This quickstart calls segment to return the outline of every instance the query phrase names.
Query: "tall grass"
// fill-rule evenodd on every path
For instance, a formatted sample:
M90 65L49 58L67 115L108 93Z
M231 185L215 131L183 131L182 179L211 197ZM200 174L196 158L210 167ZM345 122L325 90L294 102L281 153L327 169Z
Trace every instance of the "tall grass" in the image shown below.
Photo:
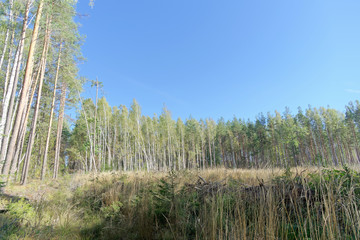
M65 197L57 192L51 194L52 198L42 201L45 206L51 205L40 210L43 219L38 221L37 226L17 221L18 229L27 229L26 235L29 239L41 237L47 229L47 239L58 239L64 236L74 239L360 239L360 174L356 171L346 167L344 169L312 170L301 169L284 171L279 169L255 170L231 170L219 169L163 173L107 173L84 177L76 181L83 181L70 196ZM13 203L6 214L10 219L14 214ZM16 234L15 230L11 229L12 234Z

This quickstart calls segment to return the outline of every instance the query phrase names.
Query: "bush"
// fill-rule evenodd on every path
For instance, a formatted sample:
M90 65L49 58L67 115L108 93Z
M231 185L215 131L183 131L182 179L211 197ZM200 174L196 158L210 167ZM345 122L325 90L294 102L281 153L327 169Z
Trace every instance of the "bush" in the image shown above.
M23 224L30 224L34 222L36 215L36 213L32 205L27 201L23 198L18 201L11 203L10 202L7 209L8 211L8 215L9 215L14 219Z

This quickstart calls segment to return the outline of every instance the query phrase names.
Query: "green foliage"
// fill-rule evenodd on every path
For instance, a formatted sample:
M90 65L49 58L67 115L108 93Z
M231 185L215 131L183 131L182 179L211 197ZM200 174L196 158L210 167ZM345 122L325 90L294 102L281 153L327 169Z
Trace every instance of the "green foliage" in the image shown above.
M20 200L9 204L7 209L10 216L15 219L21 223L30 224L34 221L36 214L36 213L33 206L27 201L24 198L20 199Z
M292 172L290 166L286 167L283 174L279 176L274 177L274 179L272 181L276 184L290 184L295 182L299 182L300 180L300 176L296 175L297 176L293 177L294 173Z
M109 206L105 206L100 209L101 212L105 218L109 218L111 219L118 218L122 216L121 211L122 206L123 208L123 204L119 201L117 201L110 204L112 205Z
M348 166L344 165L342 169L328 169L322 170L321 174L310 174L311 180L308 185L314 189L319 188L325 184L329 183L333 183L335 187L331 190L335 193L340 197L353 197L360 204L360 173L354 170L349 168ZM328 190L326 187L322 189Z
M173 202L175 196L173 190L173 186L165 180L161 179L159 185L158 183L158 188L160 188L156 191L152 191L153 195L155 199L155 213L158 218L163 220L163 222L167 222L165 220L166 217L169 213L172 207L172 200Z
M6 186L6 181L2 180L3 178L2 174L1 176L0 174L0 194L2 190L2 188Z
M174 172L170 172L169 176L166 178L161 179L157 186L157 189L154 191L150 190L154 199L154 210L156 219L158 220L160 224L167 224L168 221L173 217L172 214L174 212L176 204L175 200L176 196L175 191L175 180L176 176Z

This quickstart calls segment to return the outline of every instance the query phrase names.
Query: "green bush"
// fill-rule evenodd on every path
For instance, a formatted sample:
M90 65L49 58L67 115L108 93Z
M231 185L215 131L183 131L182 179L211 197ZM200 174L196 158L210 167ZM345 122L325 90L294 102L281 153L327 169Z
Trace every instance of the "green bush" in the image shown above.
M33 206L23 198L18 201L9 204L7 209L8 211L8 215L15 219L19 222L25 224L30 224L34 222L36 215L36 213Z

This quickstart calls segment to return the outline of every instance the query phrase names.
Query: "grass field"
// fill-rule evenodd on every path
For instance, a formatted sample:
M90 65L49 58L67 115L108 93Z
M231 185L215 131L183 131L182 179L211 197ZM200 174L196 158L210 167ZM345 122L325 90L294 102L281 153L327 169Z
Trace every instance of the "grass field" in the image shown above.
M200 171L191 171L160 173L135 172L131 173L112 172L97 174L79 174L67 175L56 181L41 182L36 180L31 181L27 186L11 185L3 189L0 205L4 212L0 214L0 239L7 239L360 239L360 175L358 169L345 167L341 169L318 169L314 168L280 169L215 169Z

